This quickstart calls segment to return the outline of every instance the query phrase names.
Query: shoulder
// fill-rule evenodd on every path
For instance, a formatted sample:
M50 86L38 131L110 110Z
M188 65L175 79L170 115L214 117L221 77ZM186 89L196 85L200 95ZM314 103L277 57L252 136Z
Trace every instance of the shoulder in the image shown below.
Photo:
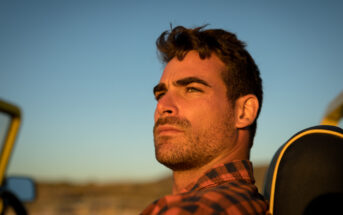
M267 209L267 205L262 196L257 191L256 187L252 184L240 183L226 183L216 186L196 191L175 195L166 196L160 199L148 207L142 214L217 214L264 214Z

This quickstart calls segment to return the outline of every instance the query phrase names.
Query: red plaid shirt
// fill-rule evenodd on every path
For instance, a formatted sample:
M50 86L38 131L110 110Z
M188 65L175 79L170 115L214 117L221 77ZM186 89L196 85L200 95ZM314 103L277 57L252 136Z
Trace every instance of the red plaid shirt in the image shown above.
M142 213L142 215L168 214L169 215L180 214L185 215L190 214L194 214L198 215L203 214L222 214L239 215L266 214L268 206L262 195L259 194L254 182L252 164L246 160L241 161L236 161L218 166L208 172L195 183L188 186L183 193L172 195L168 195L154 202L145 209Z

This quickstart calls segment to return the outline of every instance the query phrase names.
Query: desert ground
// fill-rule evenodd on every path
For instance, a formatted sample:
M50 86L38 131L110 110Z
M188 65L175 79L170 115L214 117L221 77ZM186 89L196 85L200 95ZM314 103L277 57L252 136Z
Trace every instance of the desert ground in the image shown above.
M29 214L34 215L53 215L57 214L86 215L94 215L98 214L105 215L129 215L138 214L150 203L158 198L170 193L172 184L172 180L171 177L166 177L156 181L147 183L120 183L98 184L88 184L78 185L67 183L51 183L37 182L36 186L37 192L36 200L34 202L26 204ZM260 192L262 192L262 185L267 166L256 166L254 170L255 180Z

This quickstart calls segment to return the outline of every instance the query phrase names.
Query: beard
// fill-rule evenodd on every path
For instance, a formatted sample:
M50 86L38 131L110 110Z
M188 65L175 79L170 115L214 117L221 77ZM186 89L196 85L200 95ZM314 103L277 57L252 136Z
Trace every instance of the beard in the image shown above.
M175 171L181 171L198 168L208 163L220 154L227 146L227 142L232 135L233 125L231 116L229 116L225 119L222 119L219 123L218 121L209 123L201 129L195 130L187 119L175 117L166 117L157 120L154 127L154 133L155 155L157 160L162 164ZM159 125L163 125L165 124L176 126L183 131L175 135L169 136L160 136L156 133L156 129Z

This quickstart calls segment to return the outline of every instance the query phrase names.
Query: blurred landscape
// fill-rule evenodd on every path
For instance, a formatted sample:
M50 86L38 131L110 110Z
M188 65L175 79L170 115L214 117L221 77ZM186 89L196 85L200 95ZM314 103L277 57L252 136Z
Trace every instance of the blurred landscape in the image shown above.
M98 214L107 215L111 214L130 215L138 214L149 204L155 200L171 192L172 182L171 177L166 177L156 181L144 183L124 183L102 184L84 184L80 185L65 183L49 183L37 182L36 186L37 192L37 196L35 201L26 205L30 215L45 215L66 214L85 215ZM256 183L260 193L262 192L262 185L267 166L255 166L254 172Z

